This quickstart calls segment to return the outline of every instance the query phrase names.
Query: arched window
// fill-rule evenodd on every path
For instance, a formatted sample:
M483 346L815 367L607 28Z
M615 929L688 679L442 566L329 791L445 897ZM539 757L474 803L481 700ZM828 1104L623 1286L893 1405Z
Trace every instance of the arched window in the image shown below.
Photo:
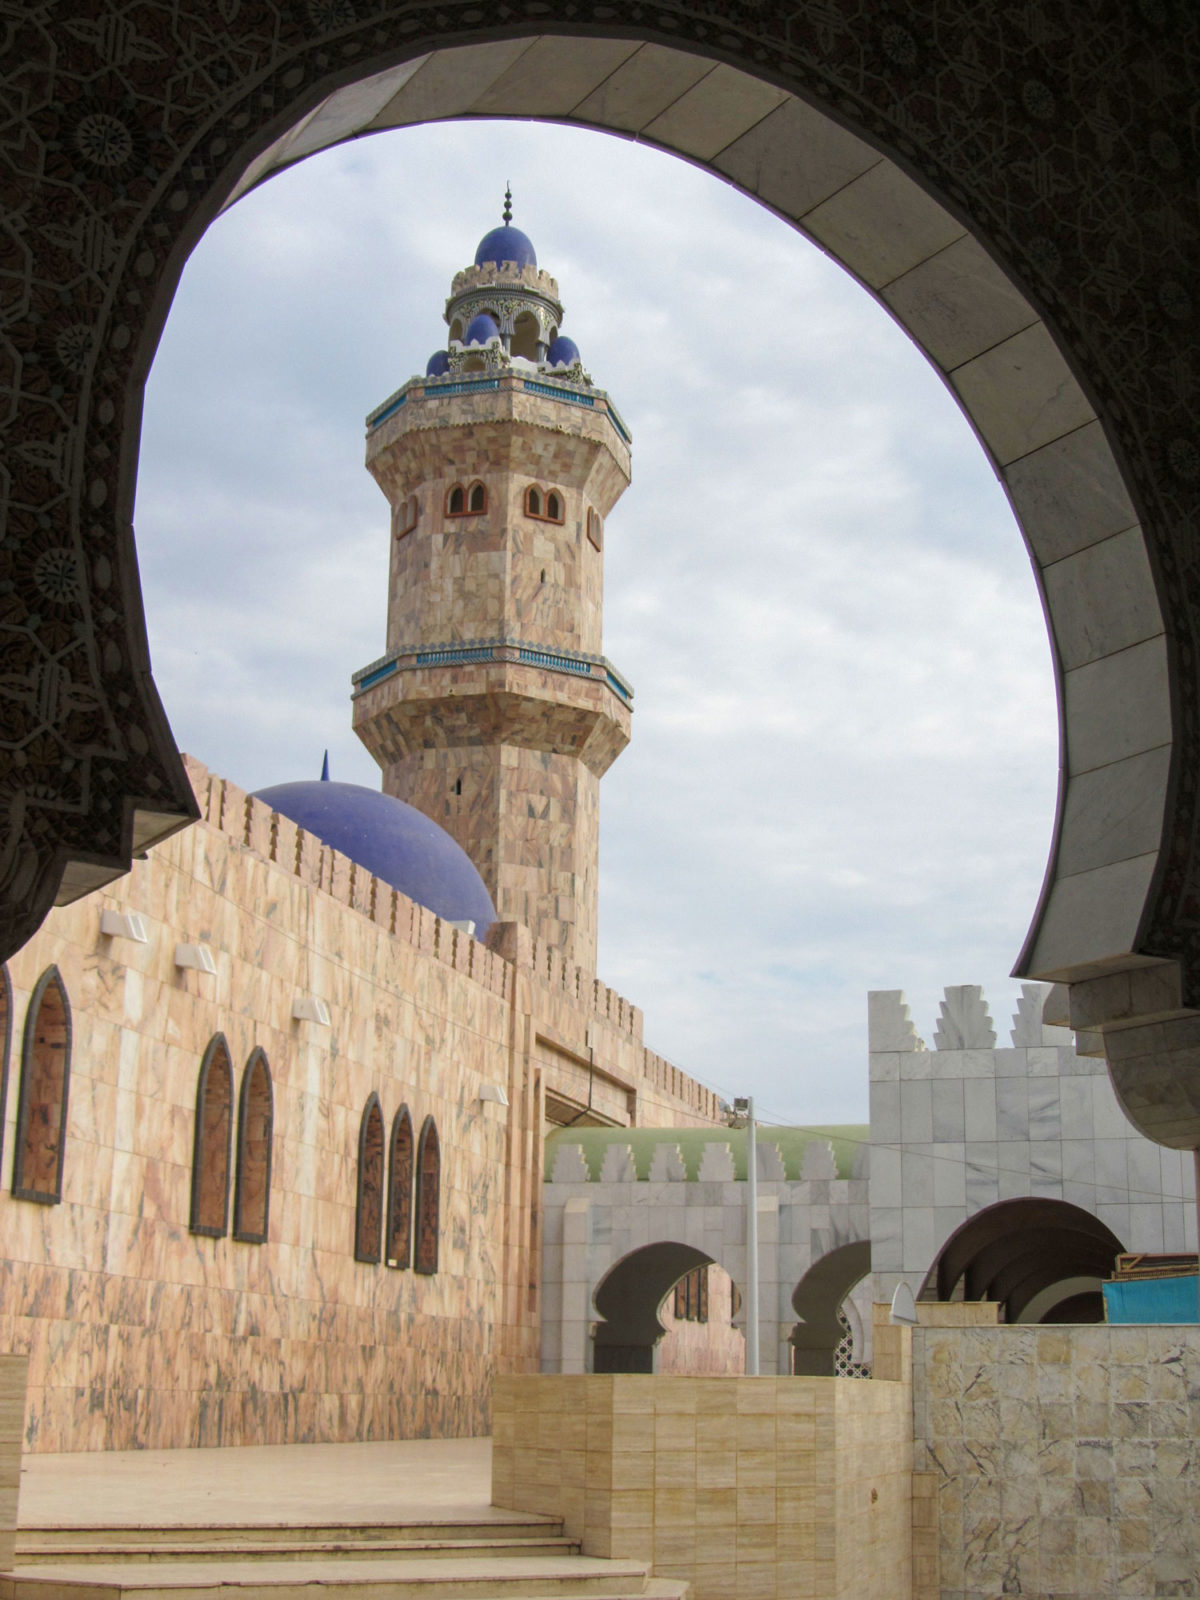
M547 494L545 518L553 522L562 523L564 518L562 497L556 491L551 491Z
M487 508L487 494L484 484L477 482L471 487L469 497L469 509L472 514L484 513Z
M542 504L540 491L537 487L531 485L526 489L525 506L526 513L531 516L538 517L542 516Z
M30 1000L25 1022L13 1176L13 1196L45 1204L57 1204L61 1199L67 1121L71 1035L71 1015L66 993L58 968L52 965L39 979Z
M414 1148L412 1121L407 1106L402 1104L393 1121L390 1143L388 1204L385 1254L388 1267L409 1268L412 1257L412 1227Z
M6 966L0 966L0 1151L2 1151L3 1128L7 1109L7 1100L10 1064L13 1010L11 981Z
M406 498L397 509L396 516L396 539L402 539L416 527L419 514L418 498L415 494Z
M354 1255L357 1262L376 1264L380 1262L384 1171L384 1130L382 1113L377 1095L373 1091L364 1109L359 1132L355 1246Z
M194 1135L190 1225L191 1232L208 1237L224 1237L228 1230L230 1165L234 1099L232 1066L224 1037L217 1033L209 1043L201 1064L197 1086Z
M514 325L511 343L511 355L519 357L523 357L531 361L536 361L538 352L539 328L536 316L529 312L522 312L517 316Z
M456 341L461 343L463 336L463 325L460 319L456 318L450 325L449 338L452 343Z
M440 1147L435 1123L431 1114L425 1118L418 1143L416 1162L416 1248L414 1270L419 1274L432 1275L437 1273L440 1219Z
M460 516L466 514L466 498L465 491L462 485L456 484L449 490L446 503L446 514L452 516Z
M238 1152L234 1215L234 1238L243 1242L266 1243L268 1230L273 1121L273 1097L270 1073L265 1054L257 1047L250 1056L243 1075L239 1104L237 1148Z
M602 550L603 542L603 523L598 513L593 509L589 508L587 514L587 536L589 541L597 551Z

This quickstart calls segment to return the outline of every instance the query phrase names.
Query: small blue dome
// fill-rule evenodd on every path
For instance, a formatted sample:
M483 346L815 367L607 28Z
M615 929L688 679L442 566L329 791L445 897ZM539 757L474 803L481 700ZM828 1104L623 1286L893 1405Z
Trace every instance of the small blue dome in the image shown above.
M574 341L567 337L558 334L553 340L548 349L546 359L549 366L569 366L580 362L580 353Z
M450 369L448 353L444 350L437 350L431 356L427 364L426 377L439 377L448 373Z
M491 339L499 336L499 329L493 318L485 312L479 312L471 321L466 331L465 337L463 342L467 345L484 345Z
M507 261L514 262L518 268L538 265L534 245L522 231L510 225L504 225L491 230L480 242L475 255L475 266L481 266L490 263L498 266Z
M360 785L320 780L280 784L257 791L256 798L446 921L473 921L480 939L497 916L486 887L469 857L448 833L408 803Z

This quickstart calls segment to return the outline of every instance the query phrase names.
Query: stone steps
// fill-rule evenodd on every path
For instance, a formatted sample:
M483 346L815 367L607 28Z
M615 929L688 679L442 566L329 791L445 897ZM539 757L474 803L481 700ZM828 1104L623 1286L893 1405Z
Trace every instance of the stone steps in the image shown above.
M61 1526L19 1529L15 1568L0 1577L0 1600L542 1600L687 1600L688 1585L651 1578L645 1563L584 1557L556 1518L515 1515L500 1522L421 1521L410 1524L226 1524L222 1526Z
M78 1564L68 1561L33 1568L18 1566L0 1577L0 1600L539 1600L545 1596L575 1600L684 1600L688 1586L649 1581L645 1563L607 1560L574 1555L495 1558L485 1553L448 1561L417 1558L366 1560L313 1556L302 1562L218 1560L158 1564L147 1562Z
M104 1563L236 1560L240 1562L297 1560L343 1557L356 1560L405 1559L452 1559L477 1552L482 1542L479 1538L348 1539L334 1538L259 1538L256 1529L243 1536L201 1539L187 1537L107 1539L90 1548L78 1543L17 1541L17 1566L29 1567L68 1562L72 1565ZM579 1554L579 1544L563 1535L487 1539L488 1556L501 1559L537 1555Z

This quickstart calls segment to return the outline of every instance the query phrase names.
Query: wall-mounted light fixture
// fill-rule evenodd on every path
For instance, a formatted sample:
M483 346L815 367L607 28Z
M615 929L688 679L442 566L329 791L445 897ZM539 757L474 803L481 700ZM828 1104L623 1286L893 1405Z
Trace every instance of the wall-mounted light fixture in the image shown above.
M493 1103L506 1108L509 1104L508 1097L502 1086L485 1083L480 1086L478 1097L479 1103Z
M121 912L107 908L100 911L100 934L113 938L122 938L142 944L148 943L148 936L143 919L139 914L131 912Z
M331 1027L331 1015L327 1004L321 997L306 995L297 995L293 1001L292 1010L292 1018L299 1021L309 1021L324 1027Z
M446 925L451 928L461 933L466 933L469 937L474 938L476 929L476 923L472 920L449 920Z
M213 955L208 945L203 943L182 943L176 943L174 955L174 964L177 968L194 970L209 975L216 975L217 969Z
M911 1326L917 1324L918 1318L913 1293L908 1283L901 1281L897 1286L893 1295L890 1308L889 1319L892 1324Z

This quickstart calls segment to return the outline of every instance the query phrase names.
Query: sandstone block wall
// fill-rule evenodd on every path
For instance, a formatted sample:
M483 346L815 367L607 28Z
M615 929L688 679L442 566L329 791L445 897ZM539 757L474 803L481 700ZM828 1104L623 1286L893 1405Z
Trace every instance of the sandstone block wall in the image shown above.
M640 1013L591 981L570 996L534 969L529 938L508 958L446 925L195 763L191 771L206 819L154 851L113 888L58 911L9 965L14 1021L0 1169L0 1350L29 1357L26 1448L68 1450L476 1434L486 1432L492 1372L537 1366L540 1244L537 1222L545 1083L531 1051L543 1007L567 1042L593 1035L600 1061L628 1079L626 1117L664 1105L676 1116L692 1111L699 1086L674 1099L655 1083L642 1107ZM217 1031L226 1037L238 1087L252 1049L265 1051L274 1087L269 1239L259 1246L189 1232L195 1098L202 1053ZM442 1154L440 1266L433 1278L353 1261L358 1129L372 1090L388 1125L403 1101L419 1129L426 1114L436 1117ZM74 1030L62 1203L42 1206L11 1196L18 1081L29 994L51 963L62 972ZM99 933L101 908L138 912L149 935L145 945ZM177 942L207 944L218 968L213 976L173 965ZM297 996L323 998L333 1025L292 1019ZM484 1084L504 1089L508 1107L479 1099Z

